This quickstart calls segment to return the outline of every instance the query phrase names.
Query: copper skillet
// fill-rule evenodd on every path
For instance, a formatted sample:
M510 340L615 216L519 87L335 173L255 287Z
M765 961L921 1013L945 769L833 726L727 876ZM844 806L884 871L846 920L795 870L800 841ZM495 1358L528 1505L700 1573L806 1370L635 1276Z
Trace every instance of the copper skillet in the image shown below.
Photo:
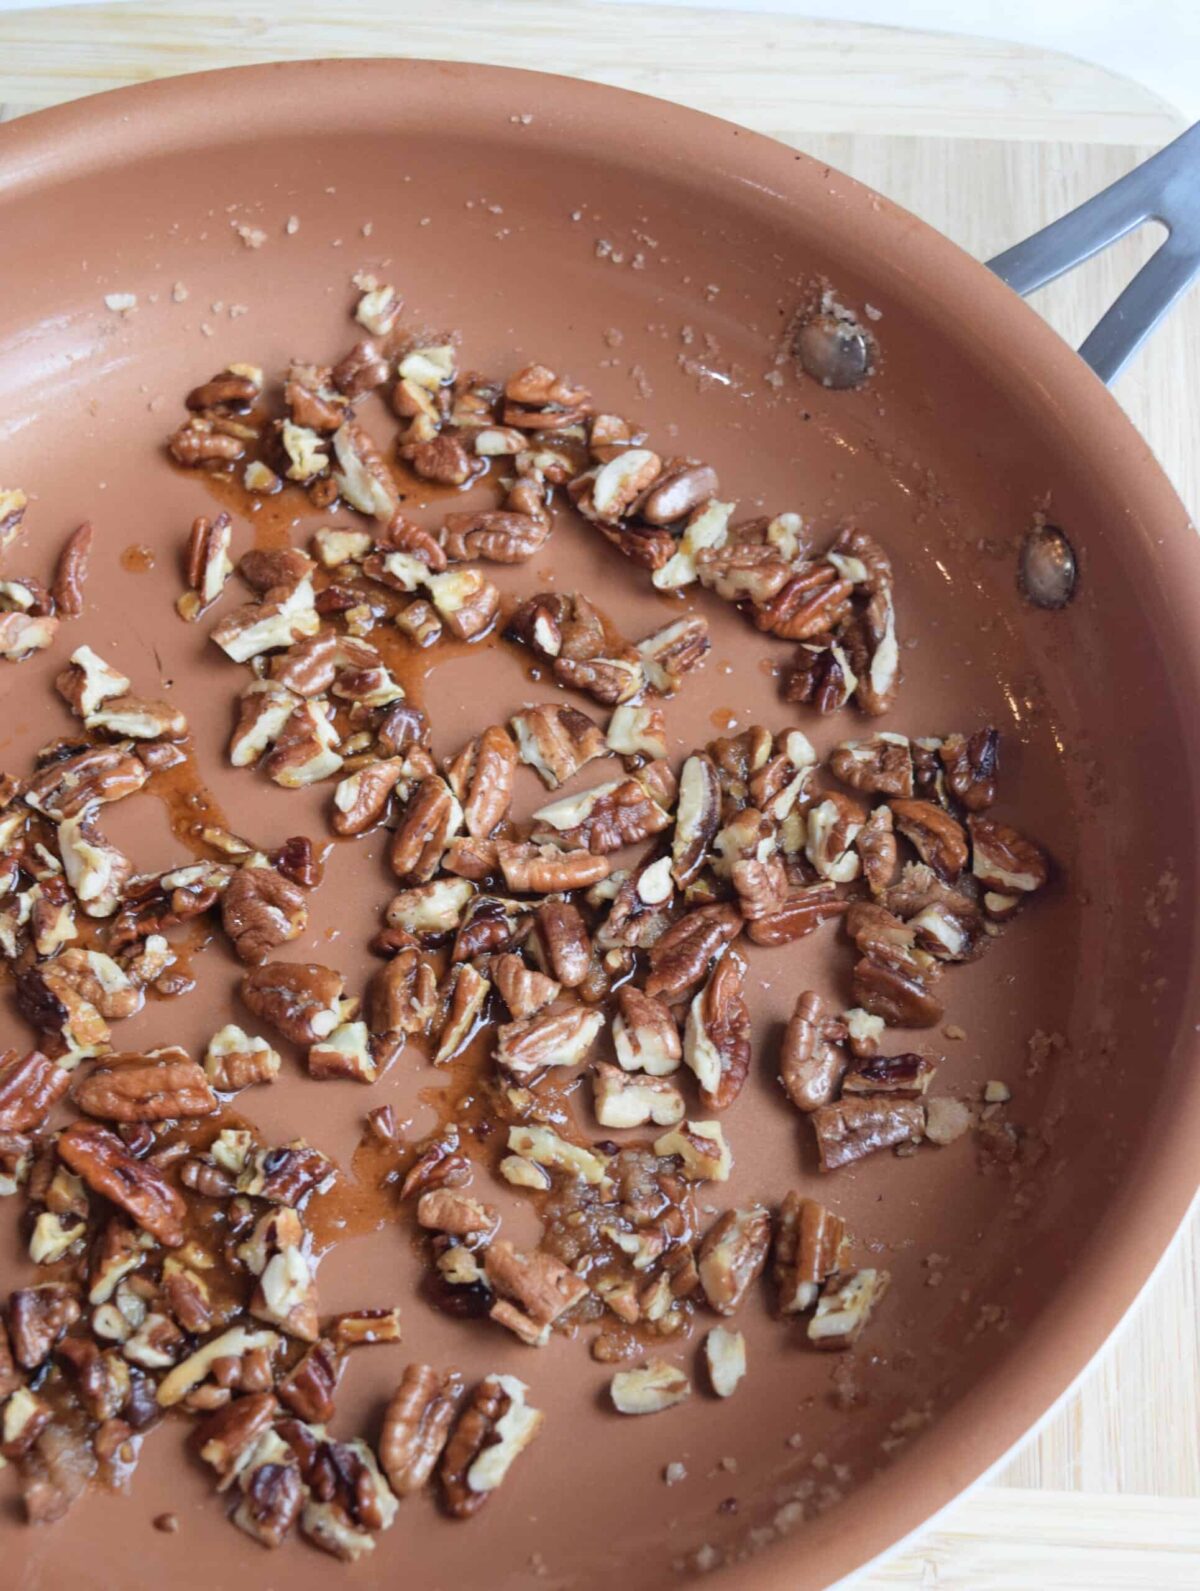
M157 446L183 390L227 358L328 357L347 341L348 274L388 258L416 321L456 329L480 369L547 358L719 468L725 496L801 511L824 529L852 515L886 542L898 563L907 684L889 726L922 735L994 721L1006 737L1002 814L1045 841L1058 861L1058 885L974 966L955 972L948 1018L965 1037L903 1036L946 1052L941 1080L966 1096L1000 1076L1043 1153L1018 1179L979 1174L969 1143L899 1162L880 1156L819 1185L896 1280L851 1376L802 1348L761 1306L746 1314L752 1373L728 1406L701 1397L654 1422L602 1414L603 1372L577 1340L532 1354L408 1304L406 1353L524 1375L548 1414L547 1433L476 1522L450 1526L418 1500L354 1582L465 1587L663 1585L674 1561L733 1557L727 1585L825 1587L904 1536L994 1463L1069 1386L1151 1273L1193 1195L1200 1110L1195 920L1200 773L1191 720L1200 686L1200 564L1187 516L1147 449L1092 372L997 278L914 218L833 171L745 130L649 99L551 77L438 63L375 61L268 66L173 80L69 105L0 129L0 225L9 247L0 310L0 449L4 475L39 494L18 563L46 562L61 530L89 513L102 533L83 638L115 647L144 685L174 677L220 803L266 842L320 821L321 798L287 798L221 766L230 678L171 614L181 530L205 502L202 487L163 468ZM23 1584L139 1587L175 1583L327 1585L332 1566L300 1546L268 1562L219 1521L206 1482L161 1432L128 1497L88 1497L66 1525L34 1535L6 1523L4 1551ZM753 636L729 615L713 612L713 666L672 714L677 753L729 723L788 721ZM828 391L798 373L780 337L791 315L824 280L845 304L878 313L879 371L862 390ZM780 1103L767 1057L729 1122L737 1163L731 1198L777 1198L786 1186L818 1187L809 1147ZM528 689L505 653L434 672L425 691L445 751ZM386 886L370 847L340 857L303 953L339 932L338 957L353 981ZM564 522L550 560L563 584L585 584L633 635L662 623L663 610L616 556ZM325 1308L411 1297L412 1262L390 1228L337 1249L321 1269ZM252 1107L265 1132L304 1131L349 1163L363 1107L360 1093L295 1080ZM756 1038L765 1051L799 987L845 976L845 948L812 939L754 962ZM1017 596L1016 550L1039 510L1067 531L1080 564L1079 591L1064 611L1041 612ZM996 263L1023 290L1170 200L1106 199L1097 234L1071 218L1047 236L1050 264ZM4 678L6 758L14 767L61 724L46 707L55 657ZM232 979L220 964L197 1000L152 1010L129 1040L201 1043ZM348 1433L370 1422L401 1361L375 1357L351 1374L340 1412ZM179 855L152 806L122 838L148 869ZM378 1088L410 1116L429 1077L404 1062ZM1105 333L1088 347L1109 376L1131 340ZM1177 286L1176 252L1165 252L1138 290ZM131 575L118 556L131 543L153 549L155 569ZM104 310L105 293L134 291L140 308L123 320ZM805 721L821 751L857 727ZM166 1507L181 1515L181 1536L158 1536L147 1522ZM1037 1031L1065 1038L1038 1070ZM689 1481L666 1490L661 1469L683 1459ZM8 1237L3 1290L25 1269ZM262 249L243 247L236 222L266 231Z

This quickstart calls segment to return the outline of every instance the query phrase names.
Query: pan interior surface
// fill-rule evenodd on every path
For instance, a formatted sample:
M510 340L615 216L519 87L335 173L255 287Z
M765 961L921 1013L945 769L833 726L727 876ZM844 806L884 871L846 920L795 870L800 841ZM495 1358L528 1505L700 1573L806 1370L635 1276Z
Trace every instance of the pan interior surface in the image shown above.
M1187 1199L1184 1137L1197 1118L1192 995L1196 777L1186 718L1200 671L1182 620L1198 594L1185 514L1113 404L1019 304L911 218L778 145L655 102L532 75L418 63L340 62L186 79L50 114L7 132L12 181L0 204L5 235L37 241L8 263L0 313L0 476L33 500L4 570L46 574L62 536L85 517L98 527L86 611L56 648L0 676L5 770L20 774L35 749L71 727L52 685L68 648L85 642L185 709L209 789L231 828L268 847L297 832L325 836L328 787L288 793L228 764L224 751L240 672L174 613L186 529L215 503L202 475L171 469L161 449L190 387L228 363L336 359L354 340L355 271L396 282L413 330L460 335L462 368L503 374L533 360L571 372L604 409L642 421L658 449L712 462L740 515L799 511L821 545L847 523L876 535L895 563L904 683L895 709L879 723L785 705L778 674L789 653L702 593L714 643L706 666L667 708L672 757L749 724L803 727L819 752L878 727L926 737L996 725L1003 739L998 815L1050 850L1055 880L974 962L945 976L945 1025L890 1044L939 1056L937 1092L977 1101L989 1079L1007 1083L1022 1150L1012 1165L981 1163L974 1136L900 1160L887 1153L819 1178L809 1130L778 1091L774 1051L797 993L812 986L847 1004L851 952L835 929L748 958L756 1054L750 1083L725 1122L736 1166L719 1204L776 1203L793 1186L836 1208L855 1234L857 1262L890 1270L892 1291L855 1353L823 1356L771 1311L767 1284L741 1310L750 1373L728 1403L707 1395L696 1332L684 1355L697 1389L688 1403L655 1419L617 1418L583 1334L534 1353L486 1322L451 1322L417 1297L420 1264L404 1227L363 1221L320 1267L322 1311L402 1304L405 1343L353 1355L340 1392L336 1434L369 1430L408 1360L520 1375L547 1419L543 1433L477 1519L450 1524L426 1498L408 1500L359 1581L406 1575L431 1586L659 1587L677 1566L734 1562L747 1584L827 1585L914 1526L997 1457L1069 1382L1144 1281ZM212 1585L267 1571L303 1591L340 1572L303 1545L261 1569L171 1421L151 1435L128 1494L89 1493L64 1525L27 1532L8 1503L5 1549L22 1585L152 1587L192 1565ZM288 1059L281 1082L238 1103L271 1141L305 1135L350 1170L366 1109L389 1102L413 1139L436 1122L439 1078L414 1051L368 1091L310 1080ZM680 611L580 521L562 511L545 552L497 578L506 593L582 588L633 637ZM330 962L361 988L389 885L381 840L337 845L294 958ZM544 692L499 644L461 651L417 681L440 755ZM802 374L789 350L794 317L826 288L862 318L878 343L877 371L861 389L830 392ZM200 1051L230 1004L236 965L214 946L187 1000L151 1004L119 1034L126 1050L172 1042ZM1079 592L1063 611L1036 610L1018 594L1017 553L1037 513L1065 530L1080 562ZM182 859L165 808L139 795L112 818L111 834L146 872ZM308 536L327 519L291 500L235 516L234 550ZM5 1294L31 1271L11 1221L3 1236ZM447 501L409 480L407 511L436 525ZM536 1240L533 1213L513 1209L506 1235ZM6 989L4 1045L26 1037ZM382 408L363 412L381 441L393 433ZM150 1529L164 1510L181 1519L172 1537ZM133 311L106 308L110 294L136 294Z

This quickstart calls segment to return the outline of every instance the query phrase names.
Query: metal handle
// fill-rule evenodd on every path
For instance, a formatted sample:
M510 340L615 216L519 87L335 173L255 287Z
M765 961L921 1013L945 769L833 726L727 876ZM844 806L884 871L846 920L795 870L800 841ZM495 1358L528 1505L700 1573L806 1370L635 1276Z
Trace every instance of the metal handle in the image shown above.
M1168 230L1168 237L1127 286L1080 347L1079 354L1105 383L1110 385L1143 340L1200 273L1200 126L1199 122L1156 155L1071 212L987 262L990 269L1023 297L1059 277L1149 220L1159 220Z

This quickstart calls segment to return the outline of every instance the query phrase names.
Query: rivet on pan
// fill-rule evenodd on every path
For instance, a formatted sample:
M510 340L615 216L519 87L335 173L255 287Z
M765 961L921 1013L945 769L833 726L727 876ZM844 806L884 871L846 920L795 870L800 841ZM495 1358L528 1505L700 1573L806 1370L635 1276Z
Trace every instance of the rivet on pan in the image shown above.
M794 351L806 373L828 388L845 389L856 387L864 382L871 369L873 348L869 336L855 322L825 313L815 315L800 326L794 338Z
M1049 609L1061 609L1071 601L1077 586L1077 559L1070 541L1061 529L1051 524L1039 523L1026 535L1021 549L1018 577L1019 587L1028 600L1037 606Z

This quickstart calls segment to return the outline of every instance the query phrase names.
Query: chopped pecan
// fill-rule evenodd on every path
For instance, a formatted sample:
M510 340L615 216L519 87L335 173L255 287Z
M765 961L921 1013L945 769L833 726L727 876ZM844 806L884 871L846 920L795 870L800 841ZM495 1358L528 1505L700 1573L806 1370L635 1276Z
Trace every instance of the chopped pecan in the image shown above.
M606 753L604 735L587 715L575 708L548 704L525 709L511 719L511 725L516 738L520 760L533 767L549 788L553 789L566 781L589 761Z
M472 641L484 635L491 627L499 610L499 591L479 570L456 568L445 573L430 576L426 583L435 607L448 630L459 640Z
M974 813L985 810L995 802L999 767L999 731L988 726L968 738L958 734L947 736L939 748L939 755L945 770L945 780L950 793L968 811Z
M810 1112L833 1100L848 1060L840 1047L846 1036L845 1024L825 1011L821 996L809 991L799 995L784 1034L780 1056L780 1076L790 1100L800 1110Z
M250 766L279 738L299 703L297 697L268 678L254 681L242 691L238 699L238 717L228 748L230 763L236 767Z
M405 756L415 765L417 752L424 754L430 737L429 722L422 710L411 703L400 701L389 707L376 729L377 748L385 756ZM425 771L434 772L431 758Z
M185 467L194 468L209 463L228 463L243 458L245 451L245 438L229 431L220 419L212 419L202 415L193 415L173 432L166 443L174 460Z
M526 1404L527 1387L513 1376L491 1375L477 1385L470 1394L445 1445L439 1471L447 1510L456 1518L468 1518L479 1510L490 1495L503 1481L516 1457L531 1443L542 1422L543 1414Z
M190 622L194 621L221 596L233 566L229 553L232 537L232 521L228 513L221 512L212 520L204 516L197 517L192 524L185 555L185 576L188 589L177 600L176 607L181 617Z
M269 1023L290 1042L307 1046L330 1034L339 1023L344 980L340 974L322 965L269 962L245 972L241 981L241 997L253 1013Z
M56 821L78 818L90 808L127 797L141 789L150 775L144 764L123 745L92 747L47 761L31 777L23 793L26 802L40 812Z
M439 995L439 1010L434 1014L433 1024L438 1043L432 1059L435 1065L445 1064L461 1051L475 1030L490 992L490 982L469 963L464 962L453 966Z
M407 1037L427 1031L434 1013L437 997L437 977L434 967L418 948L402 949L374 974L367 994L367 1013L371 1032L379 1034L393 1034Z
M845 560L841 565L866 591L866 603L852 615L843 632L844 643L853 663L856 700L863 711L874 717L886 713L894 703L900 681L899 648L896 636L892 568L887 556L871 536L860 530L850 530L840 535L830 555L831 563Z
M719 1122L687 1120L654 1141L654 1153L659 1156L676 1156L680 1161L682 1175L690 1180L727 1181L732 1167L732 1157Z
M442 638L442 625L435 608L424 599L416 599L403 607L396 615L394 623L419 648L426 649L436 644Z
M468 744L447 767L447 781L462 806L463 821L469 834L476 837L485 837L491 834L507 815L512 799L518 757L517 748L503 726L493 725Z
M678 1069L682 1056L682 1047L677 1027L669 1009L661 1002L627 983L621 986L617 994L618 1011L613 1019L613 1041L618 1063L627 1071L642 1071L654 1076L664 1076Z
M385 1412L378 1447L380 1463L394 1492L400 1497L410 1496L421 1490L431 1476L445 1447L462 1387L461 1379L455 1371L440 1374L428 1365L415 1363L407 1366Z
M262 394L262 371L253 366L240 365L219 370L211 379L190 390L185 399L186 407L195 413L241 414L249 410Z
M837 883L850 882L859 876L860 859L853 845L868 815L866 809L852 798L837 792L831 792L808 810L805 855L821 877Z
M821 1106L812 1113L811 1118L816 1136L821 1170L826 1172L862 1158L878 1150L920 1140L924 1133L925 1116L923 1107L915 1101L882 1097L856 1097Z
M672 848L672 873L677 885L683 889L698 875L708 859L711 846L720 824L721 806L721 788L716 765L705 752L690 755L685 761L680 774L678 802Z
M237 567L239 575L254 591L265 597L301 589L315 568L313 559L299 549L290 547L269 548L251 548L241 556Z
M0 1055L0 1133L27 1133L43 1125L54 1106L66 1093L69 1082L69 1072L35 1049L20 1057L16 1051L7 1051Z
M420 1147L420 1151L406 1175L400 1191L403 1199L418 1195L429 1188L465 1186L471 1179L471 1164L460 1152L460 1132L453 1123Z
M227 1489L248 1466L260 1441L270 1430L279 1412L278 1402L270 1392L259 1392L240 1396L204 1418L197 1427L194 1438L197 1453L216 1473L219 1491Z
M533 1015L551 1003L560 994L560 985L545 974L528 967L519 954L504 952L491 964L491 975L497 989L514 1019L518 1020Z
M584 692L602 705L615 705L628 702L644 688L645 678L643 666L637 657L595 657L579 660L563 656L555 659L553 665L554 676L562 685Z
M836 747L830 757L830 766L837 777L852 788L863 793L876 793L907 799L912 797L914 788L911 746L907 737L892 732L881 732L864 740L848 741Z
M773 1272L779 1296L779 1308L783 1314L803 1313L815 1304L822 1285L844 1263L847 1247L845 1223L818 1202L789 1189L781 1208L773 1260Z
M446 1188L437 1188L424 1191L418 1200L417 1213L418 1225L425 1229L446 1234L464 1242L469 1248L482 1248L488 1244L499 1227L500 1217L495 1209L463 1194Z
M496 1240L487 1247L484 1262L485 1274L494 1291L504 1299L515 1301L519 1313L537 1328L547 1328L578 1303L589 1291L588 1284L566 1265L551 1254L538 1250L523 1255L507 1240ZM494 1306L491 1317L511 1327L513 1323Z
M508 379L503 390L505 404L503 424L523 429L538 430L560 430L584 417L589 411L590 394L543 365L534 363L521 369Z
M666 626L637 643L637 650L650 685L662 695L670 695L678 690L686 676L700 665L711 646L707 621L699 615L691 615Z
M265 758L263 766L269 777L283 788L292 789L302 788L336 774L344 764L338 751L339 737L328 706L317 700L302 700L293 710L275 739L274 747Z
M842 1085L843 1095L885 1095L895 1098L918 1098L926 1092L936 1071L936 1064L925 1056L909 1053L886 1056L877 1054L866 1058L845 1075Z
M422 478L442 485L463 486L482 468L482 461L473 459L462 439L451 432L443 432L427 440L409 441L401 444L398 450L399 456L410 463L415 474Z
M212 1114L219 1106L202 1068L191 1061L183 1050L172 1047L147 1053L110 1054L85 1077L76 1082L71 1092L77 1106L89 1115L116 1122L150 1122Z
M737 1098L748 1074L751 1053L749 1009L744 996L745 964L732 949L721 957L701 992L695 996L689 1010L683 1042L683 1059L699 1080L701 1101L707 1109L724 1110Z
M251 964L261 963L274 948L299 936L307 925L308 913L303 891L273 868L245 867L234 874L221 898L222 925L229 937L240 960Z
M360 1020L338 1024L327 1036L319 1039L309 1047L307 1059L309 1075L316 1079L346 1079L368 1084L373 1083L378 1076L379 1064L366 1023Z
M646 1071L636 1073L603 1063L597 1063L593 1075L595 1116L601 1126L614 1129L625 1129L651 1124L662 1127L671 1126L683 1120L685 1113L684 1099L678 1088L667 1077L654 1075Z
M851 1273L837 1274L826 1281L807 1329L807 1337L818 1349L846 1349L855 1343L868 1322L874 1309L886 1292L890 1281L890 1273L869 1268Z
M889 803L896 828L910 841L924 862L941 878L949 882L955 881L967 864L968 854L966 835L955 819L939 805L925 800L893 800Z
M854 967L852 989L856 1003L871 1013L881 1016L888 1025L924 1027L937 1025L943 1015L943 1006L929 991L925 978L898 965L879 961L870 956L864 956Z
M988 891L1004 895L1020 895L1034 892L1045 885L1049 876L1049 864L1044 850L1012 828L991 819L971 814L968 818L972 856L972 873Z
M548 517L500 510L449 514L443 528L443 545L450 558L458 560L480 559L503 564L514 564L526 561L543 546L549 534L550 524Z
M520 1081L530 1081L549 1068L575 1066L585 1058L604 1024L604 1013L576 1004L557 1010L541 1011L532 1016L499 1026L496 1031L495 1061L501 1069Z
M932 1143L943 1146L955 1141L968 1131L972 1123L971 1110L961 1101L946 1096L929 1100L925 1110L925 1137Z
M168 1247L179 1247L183 1240L183 1223L186 1211L185 1201L155 1167L132 1156L115 1134L98 1124L79 1122L70 1127L58 1140L59 1157L90 1187L127 1212L137 1224Z
M393 871L403 884L414 885L427 883L433 878L449 841L462 827L462 808L447 782L435 775L420 780L406 805L399 824L392 837L389 850L389 860Z
M402 778L404 764L398 757L366 762L338 783L333 798L332 826L335 833L346 836L361 834L385 818L392 794Z
M311 578L305 576L294 583L272 587L265 592L260 600L247 603L230 612L211 632L210 637L234 662L248 662L269 651L288 647L303 638L315 634L320 625Z
M654 1360L640 1367L615 1373L610 1386L610 1393L614 1407L620 1413L628 1415L642 1415L661 1412L682 1402L690 1395L691 1385L686 1375L677 1367L660 1360Z
M18 611L0 612L0 656L6 660L20 662L36 651L44 650L53 644L60 621L50 614L36 615Z
M281 1064L279 1055L263 1038L248 1035L235 1024L228 1024L215 1033L207 1045L204 1064L206 1076L213 1087L223 1092L235 1092L252 1085L272 1082L277 1077Z
M680 918L649 949L650 972L645 985L647 995L676 999L686 994L706 977L712 961L737 937L743 925L740 913L730 904L719 904L697 908Z
M855 845L859 855L863 875L872 894L877 899L888 891L894 878L898 856L892 812L888 806L880 806L872 813L855 838Z
M601 785L574 796L564 797L538 810L534 815L533 839L550 839L565 850L581 846L599 854L604 854L644 840L668 827L671 821L669 813L647 789L644 774L641 780L633 778Z
M10 1296L8 1311L8 1330L14 1358L22 1370L33 1370L43 1362L57 1342L80 1316L80 1306L76 1289L64 1283L51 1282L14 1290Z
M344 1364L342 1356L328 1339L320 1338L310 1346L277 1386L279 1399L301 1419L309 1423L324 1424L333 1418L335 1407L335 1394Z
M56 676L55 688L79 718L85 718L95 711L108 699L126 694L131 689L131 682L97 655L90 647L85 645L77 648L71 655L70 664Z
M746 1348L744 1336L718 1325L706 1334L704 1349L710 1383L717 1396L724 1398L732 1395L746 1372Z
M391 520L400 507L398 489L378 448L364 428L354 420L345 420L333 434L333 447L338 467L334 477L343 498L361 512L386 522Z
M608 876L611 867L607 858L584 849L564 850L555 845L500 840L495 845L496 859L508 888L520 893L542 894L569 891L594 884Z
M94 528L90 522L84 522L70 535L59 553L51 588L54 604L60 618L78 618L83 613L83 586L86 578L90 553L94 537Z
M576 988L584 982L592 962L592 946L585 922L578 908L571 901L547 900L538 907L534 919L534 931L529 943L545 971L566 988Z
M67 818L58 824L57 836L65 877L85 913L92 917L111 916L117 909L124 889L132 873L132 861L100 834L92 810L86 810L77 817Z
M662 709L648 705L626 705L616 707L610 719L605 735L607 749L623 757L665 758L667 751L665 719Z
M425 941L438 939L455 931L469 902L475 894L475 885L466 878L442 878L401 892L394 897L387 908L387 921L392 928L405 930Z

